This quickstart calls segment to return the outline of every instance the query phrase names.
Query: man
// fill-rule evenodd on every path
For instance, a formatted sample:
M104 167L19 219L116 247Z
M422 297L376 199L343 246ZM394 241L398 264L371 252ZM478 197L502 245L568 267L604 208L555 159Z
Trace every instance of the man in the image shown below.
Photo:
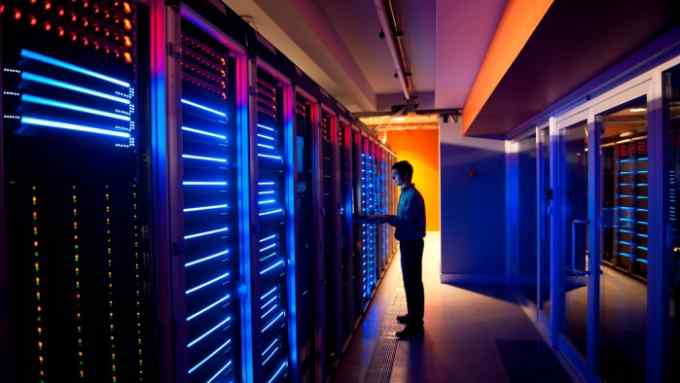
M404 339L423 334L424 298L424 290L422 280L422 258L424 246L425 226L425 209L423 197L412 182L413 166L407 161L400 161L393 164L392 169L392 178L401 190L397 212L396 216L392 215L385 215L363 216L358 218L357 222L374 223L387 223L396 227L395 236L400 245L402 273L407 302L408 314L397 316L397 321L407 325L404 329L396 333L397 337Z

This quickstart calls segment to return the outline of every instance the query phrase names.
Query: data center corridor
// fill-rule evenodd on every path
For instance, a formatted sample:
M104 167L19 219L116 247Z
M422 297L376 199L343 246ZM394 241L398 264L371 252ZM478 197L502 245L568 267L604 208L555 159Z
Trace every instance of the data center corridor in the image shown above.
M460 287L440 283L440 243L439 232L427 232L423 264L423 279L426 299L425 334L422 339L408 342L395 340L393 332L402 328L394 320L395 315L405 312L405 300L398 253L389 267L366 317L337 369L336 381L340 383L359 382L385 382L389 376L389 382L571 382L571 378L520 307L515 303L509 290L501 288Z

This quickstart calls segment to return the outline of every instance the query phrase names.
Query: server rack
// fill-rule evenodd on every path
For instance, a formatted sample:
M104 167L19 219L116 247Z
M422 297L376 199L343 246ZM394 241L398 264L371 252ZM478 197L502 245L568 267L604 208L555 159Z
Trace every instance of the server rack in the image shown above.
M339 356L342 346L342 305L337 303L342 302L342 293L341 248L343 240L338 234L341 228L339 205L340 193L340 169L338 137L338 123L337 116L327 107L323 107L321 115L321 133L322 177L323 181L322 188L322 207L324 234L324 250L323 254L325 267L323 286L325 293L325 306L326 310L324 327L326 336L324 353L327 365L333 365Z
M297 363L295 287L295 204L294 183L295 179L293 129L293 90L290 81L278 71L257 58L251 65L251 82L254 86L255 94L251 94L251 177L253 185L251 217L252 247L253 258L251 287L253 299L252 325L253 337L253 367L254 381L270 383L287 379Z
M372 298L372 294L377 283L378 271L377 225L365 223L361 225L361 259L362 306L366 307ZM364 135L362 138L360 189L361 187L361 210L364 215L376 214L376 165L374 148L369 137Z
M648 159L646 141L646 135L633 138L630 142L621 142L607 145L603 145L604 193L605 197L603 202L605 207L611 209L613 213L613 225L604 231L604 249L602 262L628 274L642 279L646 279L647 263L648 186L647 180L648 172Z
M296 188L297 198L296 209L298 213L296 217L297 257L297 277L298 323L305 323L298 326L299 362L300 376L301 382L323 381L323 358L319 358L320 350L324 349L321 323L325 321L324 295L319 293L324 269L323 257L318 257L323 239L321 230L320 199L321 181L319 138L319 104L307 91L296 89Z
M7 270L7 280L1 279L3 299L10 306L3 309L3 347L10 347L8 367L2 375L12 381L153 381L155 376L150 329L150 298L148 287L148 260L144 150L147 138L146 112L139 107L145 104L145 49L139 46L148 32L142 27L147 10L137 3L108 1L93 3L54 0L50 2L3 1L0 10L2 113L2 171L1 175L3 236L0 253L0 269Z
M247 238L241 229L248 219L241 202L249 169L243 155L249 127L238 115L237 107L244 102L245 75L239 75L246 63L245 50L186 4L182 4L179 12L168 11L169 40L181 55L169 50L168 102L172 107L167 123L170 156L171 236L174 245L172 250L174 338L174 379L179 382L239 380L243 373L241 317L242 300L237 287L243 278L240 268L243 256L248 257Z
M340 149L339 157L341 162L340 177L340 183L341 197L339 202L342 217L340 233L343 239L341 247L342 293L342 307L343 319L341 336L343 341L343 349L347 348L358 314L355 309L354 300L355 291L354 272L354 254L353 250L354 236L352 221L353 207L353 164L352 141L352 125L345 119L340 119L338 134L338 141Z

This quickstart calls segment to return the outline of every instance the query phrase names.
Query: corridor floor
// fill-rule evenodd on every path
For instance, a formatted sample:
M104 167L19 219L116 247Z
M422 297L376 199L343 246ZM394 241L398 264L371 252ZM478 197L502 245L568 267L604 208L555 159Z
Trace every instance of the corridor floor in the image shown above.
M457 382L572 382L569 376L520 307L514 303L509 292L500 288L458 287L440 283L439 233L433 232L426 237L423 271L426 304L425 315L425 335L420 340L398 341L393 337L393 330L401 328L394 323L394 315L405 310L404 296L398 255L389 268L366 317L337 368L336 381L341 383L364 382L394 382L452 383Z

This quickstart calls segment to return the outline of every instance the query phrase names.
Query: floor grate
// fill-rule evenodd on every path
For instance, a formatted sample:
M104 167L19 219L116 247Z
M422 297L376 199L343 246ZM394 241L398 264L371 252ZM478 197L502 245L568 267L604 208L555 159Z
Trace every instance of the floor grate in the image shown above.
M404 328L403 326L396 322L396 316L406 312L405 294L403 288L398 288L392 302L387 309L384 317L381 323L381 331L368 368L364 381L364 383L389 383L394 363L399 342L394 333Z

